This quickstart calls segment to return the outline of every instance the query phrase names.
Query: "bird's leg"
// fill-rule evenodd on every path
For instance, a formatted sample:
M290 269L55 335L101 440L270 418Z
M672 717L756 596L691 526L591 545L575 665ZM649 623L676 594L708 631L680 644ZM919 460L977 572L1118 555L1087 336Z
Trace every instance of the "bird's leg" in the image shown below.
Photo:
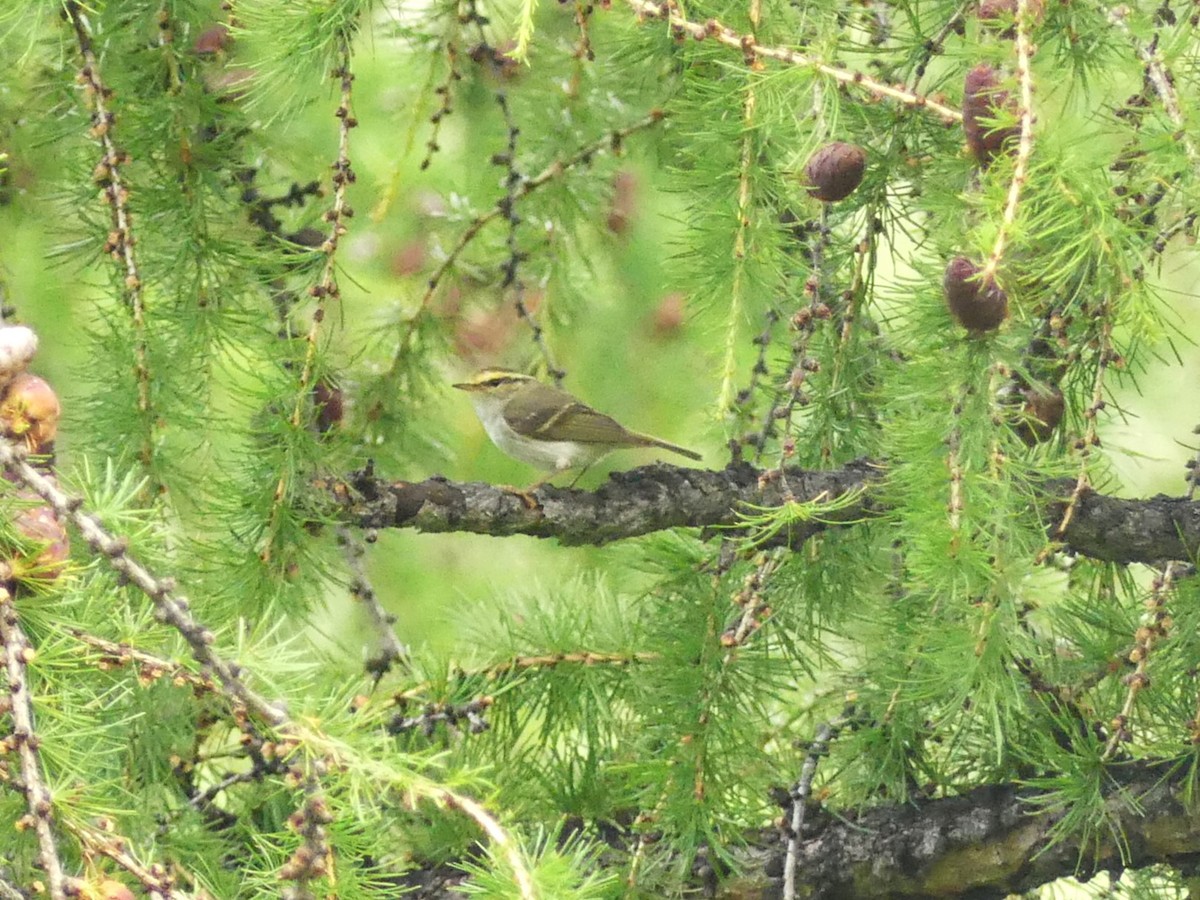
M523 489L512 485L498 485L500 489L518 497L527 509L534 510L539 508L540 504L533 493L547 483L558 474L559 470L554 470L528 487Z

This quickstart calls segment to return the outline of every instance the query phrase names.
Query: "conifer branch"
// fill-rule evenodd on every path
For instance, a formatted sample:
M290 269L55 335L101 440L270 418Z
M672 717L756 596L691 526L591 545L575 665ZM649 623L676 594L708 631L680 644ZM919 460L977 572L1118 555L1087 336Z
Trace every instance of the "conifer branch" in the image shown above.
M991 252L979 276L979 284L995 284L996 273L1015 225L1021 192L1028 177L1028 168L1033 146L1033 85L1030 64L1033 49L1029 36L1030 18L1028 5L1030 0L1018 0L1016 11L1016 31L1017 77L1020 89L1019 132L1012 174L1001 222L996 235Z
M280 702L271 702L252 690L244 681L242 667L225 659L212 648L215 636L192 616L186 599L175 592L173 581L156 577L128 553L125 541L109 533L95 516L82 510L82 502L66 494L25 461L26 449L5 439L0 440L0 465L13 480L31 490L53 507L60 519L72 522L90 547L147 596L155 607L156 617L177 630L205 670L214 672L223 694L285 735L288 741L311 747L319 756L307 763L315 768L296 776L301 785L330 765L344 768L352 764L365 769L365 761L359 756L347 761L347 752L325 736L291 719ZM437 783L423 782L413 789L416 794L466 812L500 849L512 869L523 900L536 900L530 875L517 848L497 821L479 802ZM324 808L318 786L308 791L305 807L297 812L306 852L290 860L286 872L295 874L300 882L316 874L309 868L320 854L316 852L323 832L314 831Z
M158 900L173 900L176 895L174 891L174 880L166 868L158 863L144 865L128 852L126 839L113 834L109 831L92 828L68 821L64 825L79 841L89 854L99 854L111 860L139 881L147 895ZM111 827L111 821L106 819L105 824Z
M948 448L947 467L949 474L949 499L947 507L950 529L952 533L950 551L952 555L957 553L961 540L961 520L965 505L963 490L964 471L960 456L961 448L963 409L969 389L967 385L960 385L955 399L952 411L954 424L947 441Z
M184 682L204 691L214 691L218 688L211 678L191 672L180 662L156 656L123 643L115 642L70 626L66 632L84 644L101 651L100 665L125 667L133 663L139 664L139 678L145 681L153 681L163 677L169 677L176 682Z
M501 292L511 287L515 295L514 304L519 320L528 326L532 340L542 358L550 377L560 386L566 374L555 362L545 337L544 329L534 316L526 300L526 285L519 273L521 263L529 256L519 248L518 229L523 219L516 211L519 190L524 179L517 166L517 147L520 130L515 120L505 91L496 91L496 101L502 112L507 134L506 152L492 156L492 163L505 168L505 196L500 202L508 226L505 243L507 255L501 266L502 278L500 286Z
M298 380L297 391L290 417L292 428L302 427L305 408L311 403L310 390L312 385L320 335L328 301L340 302L341 297L336 275L337 251L341 238L347 232L346 221L354 214L346 199L347 188L357 180L349 156L349 134L358 124L351 107L353 75L350 69L351 54L349 34L341 34L339 38L339 63L331 75L340 81L340 101L334 115L339 121L339 142L337 159L332 163L334 191L332 208L324 214L331 231L320 248L325 257L323 268L317 283L309 291L316 304L305 339L305 354ZM262 558L265 563L271 556L274 527L286 498L289 472L285 468L276 485L267 530L267 541L262 551Z
M38 860L48 879L48 892L51 900L66 900L67 883L52 824L53 799L42 775L38 736L35 731L32 696L27 676L27 665L36 655L21 627L6 570L4 583L0 585L0 646L3 650L7 695L0 703L0 710L7 712L12 722L11 734L4 743L16 751L20 764L21 778L20 789L25 796L29 814L17 823L17 829L33 828L39 848Z
M1105 379L1108 367L1118 358L1112 347L1112 298L1104 297L1095 316L1099 321L1098 356L1090 403L1084 413L1085 427L1083 436L1075 442L1074 447L1080 454L1079 472L1068 500L1064 507L1060 520L1051 537L1051 543L1038 554L1038 562L1044 561L1055 548L1055 544L1064 541L1081 501L1091 489L1088 468L1092 448L1100 444L1097 428L1098 414L1107 406L1104 399ZM1185 557L1169 557L1174 558L1190 558L1190 554Z
M653 652L637 652L629 654L586 651L547 654L523 655L477 670L455 672L457 678L482 677L488 680L496 680L517 671L553 668L562 665L578 665L589 667L609 665L619 667L624 667L634 663L654 661L660 659L660 654Z
M56 484L25 461L26 449L3 438L0 442L0 465L15 481L31 490L53 507L60 520L72 522L93 551L103 556L111 567L120 573L145 594L154 606L156 617L178 631L204 669L215 673L223 694L275 727L287 721L287 715L282 709L255 692L242 680L240 667L228 661L213 649L214 634L191 615L187 599L176 593L173 580L158 578L128 553L126 540L110 533L95 516L82 510L82 501L65 494Z
M733 598L734 605L741 611L736 624L726 628L720 637L721 644L728 649L722 664L731 661L734 649L744 644L762 625L772 612L764 597L764 592L770 578L782 563L782 558L778 551L769 551L762 555L753 571L747 575L740 590Z
M576 61L567 95L573 98L578 96L579 87L582 79L585 62L590 62L595 59L595 55L590 34L590 21L594 8L593 4L584 0L574 0L574 19L578 32L578 38L573 56Z
M0 866L0 900L29 900L29 895L20 890L15 885L8 881L8 871L4 868Z
M664 19L681 37L686 36L698 41L711 37L719 43L737 50L747 59L770 58L791 66L810 68L845 85L854 85L879 98L884 98L919 109L928 109L949 125L963 120L961 112L903 87L884 84L859 71L849 70L821 62L789 48L759 45L752 34L743 35L714 19L701 23L690 21L681 12L675 0L627 0L639 19Z
M494 702L493 697L483 696L461 704L431 704L419 714L412 716L395 715L386 726L388 734L400 734L419 729L428 736L432 734L437 724L444 723L449 728L454 729L460 721L465 719L472 734L482 733L490 727L483 716Z
M876 495L887 470L862 459L835 470L787 469L788 491L761 470L742 462L717 471L658 464L613 474L595 492L545 486L532 493L538 504L532 509L510 490L481 482L452 482L439 476L422 482L388 482L360 472L347 483L325 484L341 508L342 520L361 528L409 528L428 533L467 532L500 537L519 534L556 539L566 545L596 545L677 527L737 528L744 508L774 509L790 502L837 499L858 492L858 498L817 520L791 524L778 539L795 548L822 530L854 524L886 512ZM1069 505L1072 518L1059 538L1070 552L1105 561L1156 563L1166 559L1192 559L1200 550L1200 502L1164 496L1135 500L1106 496L1087 488L1076 493L1077 482L1059 478L1042 484L1041 518L1060 524ZM1056 525L1050 526L1052 535L1060 534Z
M944 51L944 42L951 33L963 27L967 11L975 6L974 0L967 0L945 21L934 37L926 41L922 49L922 55L915 68L911 84L911 90L915 93L920 82L934 56Z
M294 882L293 887L283 892L284 900L316 900L317 895L310 887L312 881L324 877L329 879L331 888L336 885L333 852L328 840L326 826L333 822L321 788L321 777L325 775L325 763L319 759L308 759L291 769L289 776L300 783L306 800L288 819L288 825L302 837L301 844L279 871L279 880Z
M474 240L486 225L505 215L510 206L580 165L586 165L599 153L607 149L617 151L625 139L639 131L651 127L666 118L667 113L660 109L654 109L633 123L612 131L600 138L582 146L571 154L550 163L538 175L522 181L512 192L507 192L487 211L479 214L470 222L427 281L426 288L402 334L387 374L394 375L400 370L402 362L443 280L453 267L462 253Z
M1128 656L1129 661L1135 664L1135 670L1124 677L1123 681L1127 689L1122 709L1110 722L1110 735L1101 758L1106 761L1112 758L1121 744L1132 740L1130 720L1139 692L1150 686L1150 678L1147 672L1152 647L1167 636L1172 622L1166 608L1166 599L1173 592L1175 579L1183 570L1176 562L1167 562L1155 576L1145 605L1146 609L1143 624L1139 625L1135 635L1133 648Z
M754 459L756 463L762 460L768 439L774 434L777 422L783 421L785 433L780 450L778 465L769 476L783 479L786 490L785 466L794 455L793 419L797 406L807 406L811 400L804 389L809 376L819 371L821 362L807 354L820 323L831 320L834 312L824 298L826 294L822 289L826 254L831 236L829 225L829 204L821 203L821 210L810 231L816 231L810 246L811 271L803 287L809 301L807 306L802 306L789 320L788 327L798 334L791 342L786 378L781 388L777 390L763 418L761 427L754 439L756 449ZM756 341L760 343L760 353L751 377L750 391L754 388L758 374L766 374L765 355L774 319L768 316L768 328ZM850 332L844 320L843 341L848 341Z
M734 397L733 381L735 372L735 356L742 316L743 290L746 262L746 234L750 224L749 214L751 186L750 181L751 169L755 162L754 145L754 120L756 104L756 93L752 74L763 66L747 51L746 58L748 73L742 116L743 132L741 144L738 179L736 219L732 252L733 267L720 393L718 401L718 413L724 415L732 409ZM752 28L756 29L759 23L760 8L757 0L751 0L750 15Z
M135 252L136 243L129 206L129 190L122 167L131 161L127 152L118 149L113 137L115 115L109 107L113 92L104 84L94 49L90 25L80 4L74 0L64 4L64 11L72 26L83 63L78 79L83 85L91 111L91 137L100 144L102 155L93 172L93 180L100 186L103 199L109 209L112 227L103 249L123 268L124 301L132 320L138 410L143 426L138 455L144 468L150 469L154 452L153 430L155 417L152 407L150 387L151 379L142 277Z
M426 154L419 165L419 170L424 171L431 166L434 155L440 150L439 137L442 124L453 111L453 86L463 77L458 69L458 51L455 41L452 37L445 43L445 52L448 71L446 77L433 93L440 97L440 105L430 118L431 132L426 144ZM378 220L382 217L382 212L390 202L390 196L385 200L381 200L380 207L372 216ZM389 185L388 194L394 196L399 180L394 178Z
M373 588L364 564L365 546L346 526L340 526L337 530L337 541L341 547L351 578L349 589L352 596L364 606L373 625L381 647L379 654L367 660L366 669L377 681L396 664L405 664L409 657L408 649L399 638L394 629L395 617L386 611Z
M1173 137L1181 142L1193 166L1200 164L1200 154L1185 128L1185 120L1174 85L1174 79L1163 63L1157 47L1157 38L1148 46L1141 44L1133 34L1128 24L1129 6L1122 5L1110 10L1108 19L1129 38L1145 67L1146 76L1159 98L1168 117L1178 130Z

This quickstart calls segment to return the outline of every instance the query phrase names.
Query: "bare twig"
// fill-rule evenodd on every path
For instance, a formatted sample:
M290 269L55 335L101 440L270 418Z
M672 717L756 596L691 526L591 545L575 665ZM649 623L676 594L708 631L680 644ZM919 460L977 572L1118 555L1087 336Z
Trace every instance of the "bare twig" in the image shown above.
M135 663L141 667L139 673L141 677L148 679L168 677L178 682L183 681L201 689L211 691L216 690L217 686L211 678L191 672L180 662L156 656L123 643L116 642L91 634L80 629L71 627L65 630L80 642L103 652L101 662L106 665L123 666Z
M375 633L381 645L380 653L367 661L366 668L378 681L394 664L407 662L410 652L399 638L394 629L395 617L385 610L372 586L364 565L365 547L346 526L339 526L336 533L351 577L350 592L363 605L372 621Z
M835 722L825 722L817 729L801 769L799 780L790 793L792 806L787 848L784 866L783 900L796 900L796 888L797 856L808 802L819 759L827 752L829 743L845 722L843 718Z
M125 839L106 831L68 822L64 826L79 839L80 843L89 854L98 854L111 860L139 881L145 889L147 895L158 900L172 900L176 895L174 891L174 880L163 865L156 863L144 865L128 851Z
M507 133L507 145L504 153L493 156L492 162L505 168L505 197L499 203L504 209L503 215L508 225L506 240L507 257L501 267L503 275L500 286L501 291L512 288L515 296L514 305L519 319L528 326L533 341L544 362L548 373L555 383L561 385L566 373L556 364L545 337L544 327L537 321L526 300L526 284L520 273L520 265L528 256L519 247L518 230L522 220L516 209L523 178L517 166L517 148L520 129L515 120L506 93L500 90L495 97L502 112Z
M478 734L488 730L489 726L484 715L494 702L492 697L483 696L462 704L432 704L419 714L412 716L395 715L388 723L386 729L389 734L399 734L420 729L426 736L431 735L438 724L443 723L450 728L455 728L459 722L465 719L472 734Z

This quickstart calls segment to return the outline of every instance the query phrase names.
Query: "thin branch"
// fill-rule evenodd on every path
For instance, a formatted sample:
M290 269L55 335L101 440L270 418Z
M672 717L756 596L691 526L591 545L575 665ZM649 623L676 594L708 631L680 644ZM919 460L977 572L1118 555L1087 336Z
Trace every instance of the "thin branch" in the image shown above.
M666 19L673 29L696 40L703 40L710 37L719 43L737 50L746 56L773 59L787 65L810 68L843 84L855 86L879 98L884 98L919 109L928 109L948 124L962 122L961 112L903 87L884 84L858 71L850 70L824 63L786 47L772 47L759 45L752 35L743 35L713 19L703 23L691 22L681 13L675 0L627 0L630 6L640 19Z
M491 696L482 696L463 704L432 704L424 711L414 716L395 715L386 726L386 732L394 735L416 730L420 730L428 736L432 734L439 723L443 723L449 728L454 729L461 720L466 720L471 734L478 734L488 730L489 726L484 715L494 702Z
M967 11L975 6L974 0L969 0L961 5L943 24L934 37L927 40L922 48L922 54L914 70L911 86L915 92L933 57L943 51L946 38L953 32L963 28Z
M718 414L725 415L734 408L734 386L736 352L740 331L746 263L746 238L750 223L749 212L751 197L751 175L756 161L754 123L757 98L754 81L754 72L762 66L751 53L746 53L747 79L742 114L743 135L741 141L737 196L736 219L734 224L732 253L733 267L726 335L721 377L721 387L718 403ZM760 12L759 0L751 0L750 17L753 28L758 28Z
M817 729L803 764L798 782L790 793L792 810L784 868L783 900L796 900L796 889L797 856L808 803L819 760L828 750L828 745L841 726L841 722L825 722Z
M150 681L163 677L169 677L173 680L187 682L195 687L210 691L217 691L217 685L211 678L191 672L180 662L153 655L124 643L115 642L69 626L65 631L81 642L102 652L101 663L114 666L124 666L134 663L140 664L139 676Z
M372 586L364 564L365 546L346 526L339 526L336 535L351 577L349 589L353 597L364 605L374 627L374 632L381 645L381 652L367 661L366 669L377 681L397 663L405 664L409 658L409 650L399 638L394 629L395 617L385 610Z
M980 284L995 284L995 276L1010 237L1015 228L1020 195L1028 176L1028 168L1033 146L1033 88L1030 61L1033 49L1029 36L1029 0L1018 0L1016 15L1017 78L1020 87L1019 136L1012 175L1002 218L992 249L979 277Z
M3 649L7 691L5 706L12 720L11 741L18 755L21 771L21 789L26 799L29 814L16 824L18 828L31 827L36 835L39 848L38 861L48 879L48 889L51 900L66 900L67 882L52 825L53 802L51 793L43 778L38 748L39 742L34 725L32 697L27 676L27 664L36 656L20 624L8 581L0 585L0 643Z
M521 900L536 900L536 894L531 875L517 847L500 824L481 804L466 796L448 789L439 789L437 794L446 805L461 810L474 820L500 850L512 871L520 891Z
M1108 368L1118 357L1112 348L1113 314L1111 298L1104 297L1095 318L1099 319L1100 331L1097 342L1098 346L1097 368L1093 382L1091 400L1083 415L1086 423L1083 436L1073 444L1080 456L1079 473L1057 526L1052 533L1051 543L1038 554L1037 561L1042 562L1056 549L1055 545L1064 541L1083 499L1091 490L1088 466L1092 448L1100 444L1097 419L1106 405L1104 398L1105 380ZM1156 559L1171 558L1190 558L1190 553L1186 556L1175 556L1164 554Z
M309 292L316 304L305 339L305 354L290 419L293 429L302 427L305 408L311 403L310 390L313 379L321 327L329 301L340 301L341 297L336 275L337 250L342 236L347 232L346 221L354 214L346 199L347 187L357 179L349 158L349 134L358 123L352 112L351 102L354 77L350 69L350 37L344 33L340 36L339 63L332 74L340 83L340 101L334 115L339 121L339 144L337 158L332 165L334 192L332 208L324 215L331 232L319 248L325 257L321 275ZM280 476L276 485L262 558L265 563L271 556L274 526L280 516L288 488L288 473L286 469Z
M1139 626L1134 638L1134 645L1128 657L1135 665L1135 671L1125 676L1126 696L1121 710L1110 723L1111 732L1101 758L1107 760L1112 758L1121 744L1132 740L1130 720L1138 695L1151 684L1147 673L1149 657L1154 646L1167 636L1170 620L1166 607L1167 597L1174 591L1174 581L1183 569L1176 562L1167 562L1155 576L1148 599L1143 623Z
M1174 79L1164 64L1158 52L1156 39L1149 47L1140 43L1132 33L1127 21L1130 10L1128 6L1122 4L1109 12L1109 20L1126 34L1134 45L1135 49L1145 66L1146 74L1159 98L1168 117L1178 130L1174 136L1183 146L1190 161L1196 165L1200 156L1195 145L1185 129L1185 120L1174 85Z
M720 642L727 650L721 664L726 665L732 660L734 649L742 645L759 629L770 614L770 608L763 594L771 577L783 562L783 557L778 551L772 550L763 554L752 572L747 575L741 588L733 598L733 602L742 611L737 623L727 628L720 636Z
M505 151L492 157L492 163L505 168L504 182L506 195L498 204L504 208L503 214L508 226L505 243L507 254L501 268L503 275L500 286L501 291L512 288L515 295L514 305L519 319L528 326L533 341L544 362L548 373L559 386L567 373L556 364L545 337L545 328L537 321L526 300L526 284L520 273L520 264L529 256L519 248L518 230L523 218L517 213L518 194L524 179L517 166L517 147L520 130L515 120L505 91L497 91L496 100L502 112L507 134L507 143Z
M111 860L139 881L149 896L158 900L172 900L176 895L174 891L174 880L166 868L160 864L144 865L129 853L124 838L105 831L67 822L64 826L77 838L88 853L101 855ZM178 866L178 862L173 860L172 865Z
M124 273L124 300L132 319L138 409L144 426L137 455L144 467L149 468L153 459L155 416L152 409L143 283L135 252L135 240L129 206L130 192L122 169L130 160L128 154L117 147L113 137L115 116L109 107L112 91L103 82L92 40L91 28L80 4L72 1L64 4L64 10L73 28L83 63L79 78L92 111L92 137L100 144L102 155L92 175L110 211L112 229L105 244L105 251L122 265Z

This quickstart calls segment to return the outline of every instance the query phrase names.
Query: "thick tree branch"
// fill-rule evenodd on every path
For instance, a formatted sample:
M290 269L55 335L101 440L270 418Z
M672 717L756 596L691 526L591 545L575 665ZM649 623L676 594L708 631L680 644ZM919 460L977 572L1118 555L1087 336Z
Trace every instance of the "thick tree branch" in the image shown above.
M1107 821L1098 824L1093 840L1074 834L1056 842L1054 830L1063 812L1037 814L1046 793L1012 784L983 785L960 796L886 805L832 816L811 805L796 848L795 897L807 900L952 900L1001 900L1072 875L1084 881L1105 870L1115 875L1161 863L1192 872L1200 861L1200 811L1187 803L1190 765L1151 760L1108 767L1101 777ZM751 896L777 900L785 896L783 873L789 838L777 832L750 833L733 852L741 861L742 875L718 897ZM415 900L451 900L462 877L450 867L412 870L403 877ZM628 834L608 829L602 837L616 848L629 851Z
M502 536L518 534L557 539L564 544L598 544L675 527L731 525L737 521L735 510L746 506L779 507L785 500L782 479L760 484L760 470L746 464L714 471L659 464L612 474L607 482L594 492L543 486L534 493L538 505L532 509L516 491L478 482L458 483L435 477L419 483L388 483L366 475L356 476L349 485L358 496L346 499L345 520L367 528L409 527L426 532L464 531ZM881 474L868 462L856 462L834 472L788 470L786 483L798 501L824 495L830 499L876 481ZM790 538L798 544L825 526L815 521L793 531ZM849 522L862 517L864 510L856 508L837 514L837 520Z
M436 477L422 482L387 482L369 473L353 475L348 485L334 485L346 523L368 528L411 528L425 532L467 532L505 536L520 534L557 540L566 545L599 544L676 527L717 527L737 524L739 511L781 507L789 497L800 502L824 502L855 492L862 496L817 520L795 525L779 538L797 546L819 531L883 514L882 502L877 496L886 471L870 461L857 461L834 471L785 470L786 478L774 478L745 463L717 471L685 468L661 464L615 473L594 492L543 486L534 495L538 504L532 508L513 490L477 482L459 483ZM1200 551L1200 502L1160 495L1138 501L1084 492L1063 538L1068 550L1095 559L1120 563L1190 560ZM1074 483L1069 479L1045 483L1045 501L1037 512L1050 530L1062 519L1064 498L1068 497Z
M1009 785L981 786L962 796L875 808L854 816L833 820L819 833L800 844L798 895L813 900L868 897L901 900L971 896L972 900L998 900L1072 874L1085 880L1102 871L1118 872L1162 863L1191 868L1200 860L1200 813L1185 801L1189 766L1138 764L1107 769L1104 791L1111 830L1102 826L1095 842L1081 843L1077 834L1054 843L1050 832L1062 814L1030 815L1037 808L1038 792ZM1124 855L1112 834L1123 834Z

